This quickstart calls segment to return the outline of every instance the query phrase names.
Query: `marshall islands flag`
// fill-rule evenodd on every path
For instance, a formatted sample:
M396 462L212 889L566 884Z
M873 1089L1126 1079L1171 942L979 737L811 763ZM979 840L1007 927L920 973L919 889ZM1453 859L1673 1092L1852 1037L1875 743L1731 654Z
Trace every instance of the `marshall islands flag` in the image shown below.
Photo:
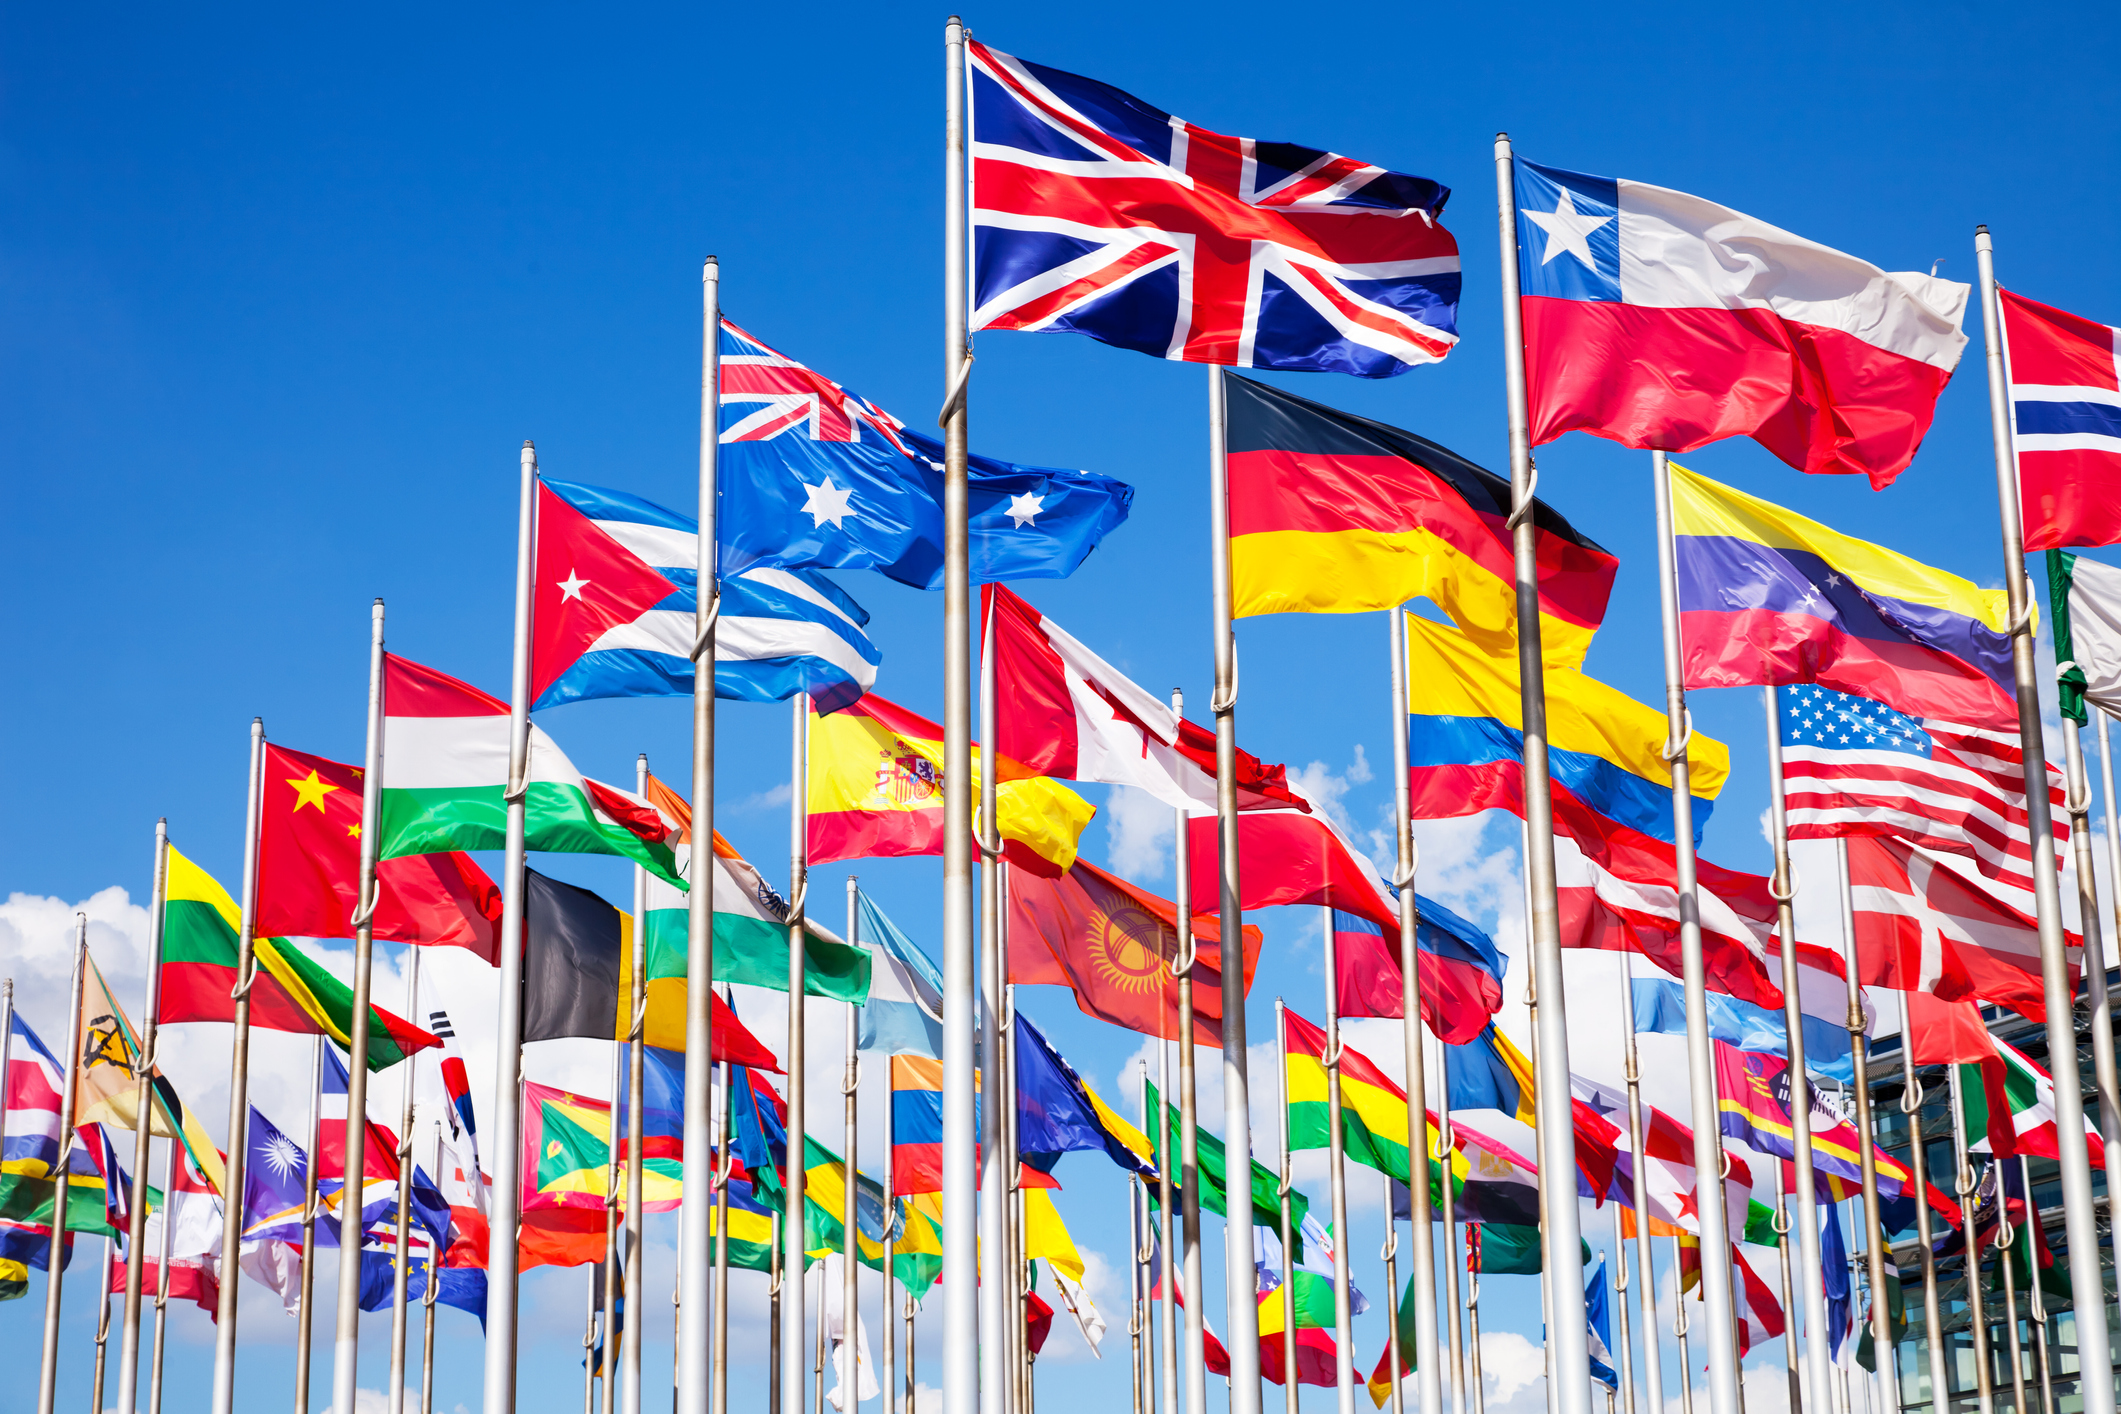
M1883 703L1909 715L2015 732L2017 714L2006 596L1707 479L1674 464L1671 470L1686 687L1816 684Z

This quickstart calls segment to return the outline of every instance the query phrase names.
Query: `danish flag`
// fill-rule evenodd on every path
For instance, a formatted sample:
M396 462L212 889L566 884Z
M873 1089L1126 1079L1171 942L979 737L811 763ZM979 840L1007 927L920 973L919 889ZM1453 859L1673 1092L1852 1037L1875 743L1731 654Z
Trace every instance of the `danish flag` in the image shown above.
M1455 344L1461 266L1454 238L1436 222L1450 191L1436 183L1309 147L1226 136L1184 122L1108 85L1002 54L976 42L967 46L972 65L976 328L1074 332L1163 358L1222 365L1386 377L1444 358Z

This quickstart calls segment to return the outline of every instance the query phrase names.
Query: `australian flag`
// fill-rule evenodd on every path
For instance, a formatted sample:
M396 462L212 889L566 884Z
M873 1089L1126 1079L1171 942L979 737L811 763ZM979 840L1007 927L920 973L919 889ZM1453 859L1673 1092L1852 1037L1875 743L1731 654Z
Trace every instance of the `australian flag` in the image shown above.
M1461 277L1456 239L1437 222L1450 191L1438 183L1296 144L1233 137L1201 129L1102 83L971 44L976 329L1065 330L1167 359L1231 366L1386 377L1444 358L1454 346Z
M775 351L725 319L720 329L720 535L724 579L761 567L867 567L915 588L940 589L943 571L943 446L831 380ZM1010 464L974 455L969 466L969 569L974 582L1066 577L1128 513L1134 488L1089 472Z

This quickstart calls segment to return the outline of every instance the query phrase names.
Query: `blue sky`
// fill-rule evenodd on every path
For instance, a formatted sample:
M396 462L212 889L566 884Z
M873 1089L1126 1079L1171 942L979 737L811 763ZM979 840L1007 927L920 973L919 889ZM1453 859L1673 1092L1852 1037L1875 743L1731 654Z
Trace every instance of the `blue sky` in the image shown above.
M12 588L0 635L19 687L1 702L0 943L32 1023L58 1044L65 930L86 899L113 984L134 990L152 824L165 814L181 848L235 885L249 719L295 749L359 755L369 600L386 598L392 649L505 692L517 447L534 437L547 471L691 509L698 420L698 262L717 253L732 318L912 422L940 401L941 11L828 4L794 12L647 7L593 14L554 6L13 10L0 25L0 448L14 489L0 535ZM1202 15L1130 6L1000 7L967 18L997 48L1104 79L1211 129L1314 144L1448 183L1466 271L1461 347L1446 364L1383 382L1292 376L1285 385L1504 465L1490 138L1505 127L1534 161L1694 191L1886 266L1973 278L1972 227L1993 226L2003 279L2034 298L2121 323L2121 278L2097 251L2121 210L2103 173L2121 156L2110 7L1969 5L1306 10L1245 3ZM971 426L980 451L1115 475L1139 488L1132 517L1071 581L1019 588L1146 687L1206 703L1210 664L1202 373L1072 338L992 335L981 338ZM1339 794L1358 831L1377 829L1391 801L1383 620L1374 616L1246 622L1242 741ZM1976 318L1975 339L1916 463L1892 489L1800 476L1740 442L1688 458L1702 471L1990 585L2002 578ZM1612 610L1587 666L1642 699L1660 689L1647 456L1575 435L1541 453L1542 493L1622 559ZM785 873L787 710L736 704L723 710L721 827L773 877ZM575 704L540 717L586 772L623 780L641 750L682 785L688 714L677 701ZM1733 778L1707 830L1708 858L1764 871L1761 707L1750 691L1698 694L1697 725L1734 745ZM840 581L874 613L884 694L933 716L940 708L940 598L853 573ZM1514 824L1425 830L1438 893L1515 943ZM580 1296L574 1273L526 1280L525 1408L570 1407ZM1104 1288L1124 1352L1119 1182L1088 1156L1064 1165L1063 1215L1116 1269ZM1274 992L1317 1010L1316 918L1273 916L1251 1024L1265 1035ZM1024 1001L1094 1079L1115 1089L1136 1044L1051 993ZM1152 821L1094 788L1087 855L1167 886ZM244 1399L284 1397L291 1325L246 1286ZM901 925L936 946L937 866L889 860L858 870ZM225 1033L182 1038L171 1068L219 1130L226 1113ZM478 1402L475 1329L445 1311L437 1406ZM181 1316L169 1408L194 1408L210 1358L203 1321ZM1041 1383L1123 1398L1124 1357L1093 1364L1058 1350ZM61 1399L85 1401L92 1310L76 1277ZM41 1288L0 1313L0 1354L33 1359ZM1536 1298L1521 1280L1488 1324L1537 1345ZM651 1273L650 1372L667 1368L667 1264ZM1374 1198L1357 1210L1358 1272L1381 1291ZM625 896L616 861L567 859L552 872ZM291 1127L303 1101L276 1075L259 1101ZM1382 1325L1358 1325L1358 1360L1374 1360Z

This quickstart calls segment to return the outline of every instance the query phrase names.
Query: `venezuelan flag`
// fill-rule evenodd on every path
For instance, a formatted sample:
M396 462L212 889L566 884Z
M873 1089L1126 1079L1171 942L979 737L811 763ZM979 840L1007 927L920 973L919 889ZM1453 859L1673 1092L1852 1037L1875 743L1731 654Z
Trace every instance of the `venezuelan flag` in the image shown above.
M1409 1151L1410 1107L1404 1091L1384 1076L1368 1058L1343 1042L1340 1061L1343 1149L1348 1159L1384 1173L1404 1183L1409 1181ZM1290 1149L1327 1148L1331 1140L1328 1076L1324 1062L1326 1033L1292 1010L1284 1010L1285 1017Z
M872 693L829 716L810 715L807 763L807 848L813 864L877 856L893 857L943 853L943 730L939 725ZM997 816L1007 859L1044 877L1057 877L1073 865L1080 835L1096 811L1077 794L1047 777L1000 781L997 787Z
M1225 380L1233 598L1237 617L1278 612L1357 612L1396 608L1412 598L1428 597L1493 653L1514 653L1517 614L1512 543L1504 524L1512 502L1508 480L1425 438L1232 375ZM1604 615L1618 561L1546 504L1534 501L1543 652L1548 662L1579 665Z
M1672 464L1671 469L1682 633L1687 687L1814 683L1876 700L1910 715L2014 731L2017 715L2006 595L1845 534Z
M1409 770L1414 818L1449 818L1497 808L1523 814L1521 680L1515 656L1492 656L1457 629L1408 615ZM1675 842L1669 766L1660 753L1668 737L1666 715L1579 671L1548 665L1545 674L1549 759L1557 825L1593 854L1602 848L1625 848L1629 836L1642 836L1668 847ZM1727 747L1696 732L1688 747L1696 845L1729 771Z

